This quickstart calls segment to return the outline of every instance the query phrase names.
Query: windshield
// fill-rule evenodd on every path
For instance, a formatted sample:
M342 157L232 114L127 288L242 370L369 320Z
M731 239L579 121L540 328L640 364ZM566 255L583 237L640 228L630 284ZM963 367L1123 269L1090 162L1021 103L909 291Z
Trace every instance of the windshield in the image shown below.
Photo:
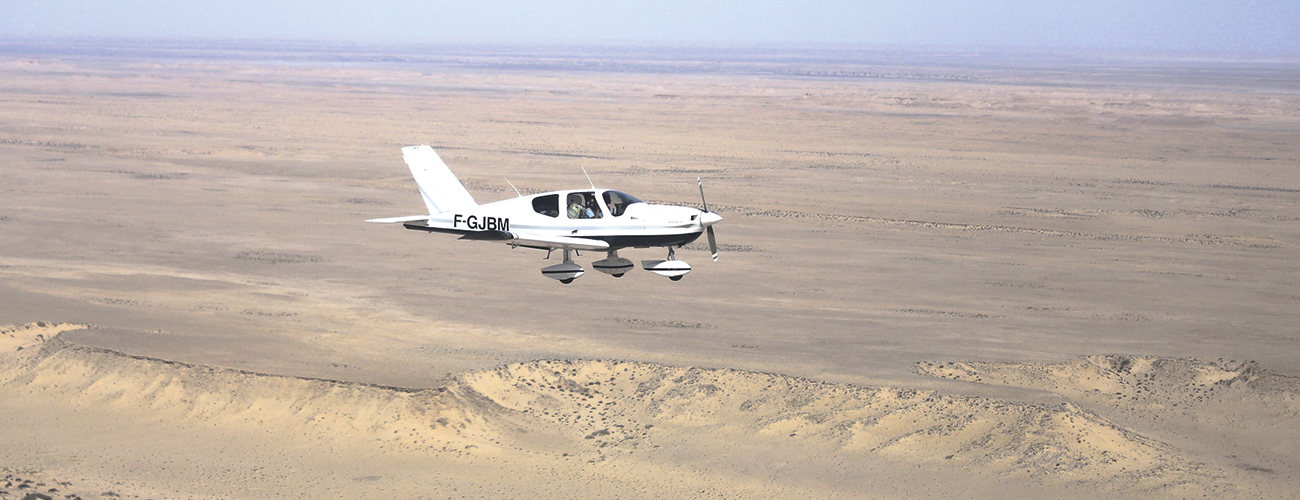
M610 190L603 192L603 198L610 211L610 214L615 217L622 216L628 205L638 203L643 203L643 201L631 195L619 191Z

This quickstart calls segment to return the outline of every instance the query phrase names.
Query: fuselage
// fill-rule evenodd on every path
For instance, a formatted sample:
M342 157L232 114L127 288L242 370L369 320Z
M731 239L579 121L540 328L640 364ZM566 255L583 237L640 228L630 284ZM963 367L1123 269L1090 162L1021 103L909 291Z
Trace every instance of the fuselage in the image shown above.
M603 189L580 189L548 192L509 199L429 216L429 226L441 227L436 231L466 234L488 231L525 231L529 233L599 240L609 244L610 250L685 245L699 238L705 228L705 217L712 215L690 207L649 204L620 191Z

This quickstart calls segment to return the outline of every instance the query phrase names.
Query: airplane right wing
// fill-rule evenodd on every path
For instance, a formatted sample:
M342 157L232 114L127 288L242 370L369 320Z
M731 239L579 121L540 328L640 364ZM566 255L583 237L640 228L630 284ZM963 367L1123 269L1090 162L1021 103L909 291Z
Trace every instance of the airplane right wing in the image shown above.
M467 234L461 237L462 240L492 241L533 248L563 249L563 248L594 251L609 249L609 244L605 241L587 238L545 235L515 231L482 231Z
M540 249L569 249L595 251L606 250L610 247L606 241L588 238L561 236L514 230L509 231L491 230L469 230L450 227L444 224L431 224L426 220L400 220L404 218L376 219L374 222L403 222L406 229L455 234L462 234L461 240L482 241L495 242Z

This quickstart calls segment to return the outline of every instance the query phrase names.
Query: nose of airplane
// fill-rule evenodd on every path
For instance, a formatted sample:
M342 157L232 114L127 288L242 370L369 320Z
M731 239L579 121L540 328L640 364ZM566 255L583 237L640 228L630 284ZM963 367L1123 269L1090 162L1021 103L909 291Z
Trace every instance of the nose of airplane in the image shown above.
M713 212L706 212L701 215L699 219L702 226L708 227L713 225L722 220L721 216Z

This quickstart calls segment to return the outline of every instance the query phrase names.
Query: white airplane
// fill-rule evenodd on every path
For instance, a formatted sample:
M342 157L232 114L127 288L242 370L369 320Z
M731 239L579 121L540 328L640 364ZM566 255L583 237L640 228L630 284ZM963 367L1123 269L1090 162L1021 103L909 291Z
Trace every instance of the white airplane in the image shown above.
M632 261L618 256L618 250L625 248L668 247L667 260L641 260L644 270L678 281L691 270L690 265L675 258L674 248L690 243L706 232L713 261L718 259L713 226L723 218L709 210L705 201L703 211L688 207L653 205L620 191L596 188L554 191L479 205L429 145L403 147L403 156L415 179L430 214L367 220L376 223L403 223L407 229L463 235L459 239L495 242L549 251L562 250L564 262L541 269L543 275L568 285L586 271L571 260L575 251L604 251L607 257L591 263L597 270L618 278L634 267ZM697 178L703 202L702 181Z

